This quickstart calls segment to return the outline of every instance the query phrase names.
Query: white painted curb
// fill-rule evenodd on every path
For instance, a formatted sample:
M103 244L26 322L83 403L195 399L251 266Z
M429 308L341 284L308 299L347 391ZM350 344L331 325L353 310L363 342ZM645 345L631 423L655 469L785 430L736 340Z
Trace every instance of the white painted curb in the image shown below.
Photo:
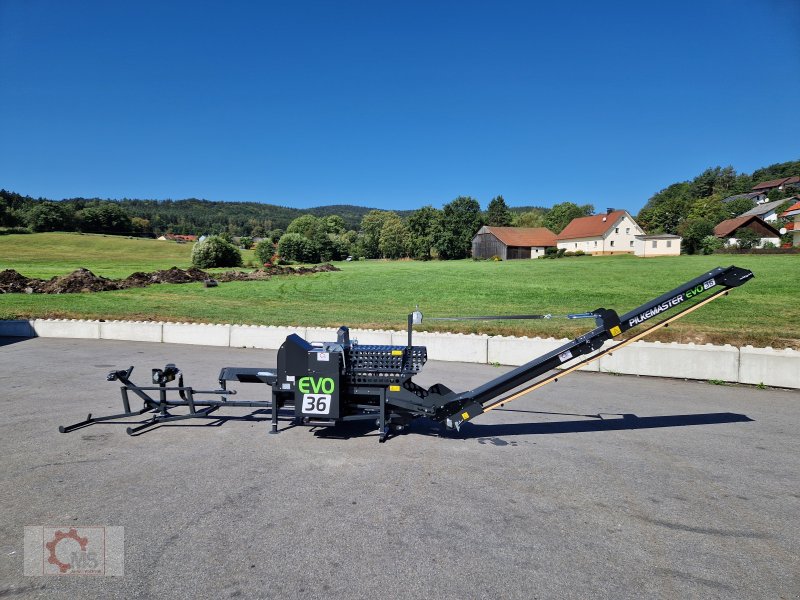
M639 341L584 366L583 370L700 380L715 380L800 389L800 350L763 348L648 342ZM125 321L98 321L54 319L0 321L0 337L45 337L122 340L268 349L278 349L288 335L295 333L310 341L335 341L337 329L331 328L291 327L247 325L173 323ZM567 340L426 332L414 332L414 344L427 347L429 359L435 360L518 366L564 344ZM407 331L350 329L350 338L363 344L402 345L407 344Z

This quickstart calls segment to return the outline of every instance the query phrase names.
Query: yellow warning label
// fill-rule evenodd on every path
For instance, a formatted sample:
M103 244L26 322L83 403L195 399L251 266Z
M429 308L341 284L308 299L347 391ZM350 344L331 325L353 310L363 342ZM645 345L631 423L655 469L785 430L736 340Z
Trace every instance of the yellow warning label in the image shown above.
M621 330L619 326L614 326L609 330L612 336L616 336L620 334L621 332Z
M401 356L403 352L401 351L403 350L392 350L391 352L392 356Z
M463 412L461 415L462 419L467 420L468 420L470 416L468 412Z
M390 391L395 392L399 392L401 388L399 385L390 385L389 388Z

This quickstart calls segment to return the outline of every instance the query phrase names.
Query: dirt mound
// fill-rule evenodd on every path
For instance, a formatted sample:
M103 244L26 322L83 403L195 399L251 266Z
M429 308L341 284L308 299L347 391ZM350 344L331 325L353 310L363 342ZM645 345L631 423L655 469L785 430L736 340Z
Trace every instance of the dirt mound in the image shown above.
M31 279L24 276L12 269L7 269L0 272L0 293L33 293L35 287L37 287L44 282L39 279Z
M167 283L176 284L203 281L209 278L208 274L201 270L193 267L185 271L177 267L173 267L167 270L156 271L150 274L152 283Z
M125 287L143 287L149 285L161 283L167 283L176 284L203 281L207 280L209 276L206 272L193 267L187 270L183 270L177 267L173 267L167 270L162 270L149 273L145 272L135 272L120 282Z
M310 267L301 266L296 268L288 266L274 265L266 266L259 271L253 273L264 273L270 276L291 275L298 275L314 273L340 271L340 269L328 263L312 266Z
M267 279L269 275L257 276L254 274L259 272L249 273L234 271L227 271L219 275L215 275L215 279L219 282L246 281L257 279Z
M35 290L37 293L54 294L69 293L92 292L115 290L121 289L120 283L103 277L97 276L89 270L84 268L80 268L65 276L55 277L48 281L43 283Z
M163 283L176 284L211 281L211 276L203 270L193 267L186 270L175 267L165 270L148 273L144 272L136 272L121 280L112 280L93 274L89 269L81 268L65 276L55 277L47 281L25 277L11 268L0 272L0 293L36 293L55 294L105 291L144 287L150 285ZM273 276L290 275L298 275L321 272L340 271L330 263L309 267L272 266L250 272L229 271L213 278L219 282L265 280Z

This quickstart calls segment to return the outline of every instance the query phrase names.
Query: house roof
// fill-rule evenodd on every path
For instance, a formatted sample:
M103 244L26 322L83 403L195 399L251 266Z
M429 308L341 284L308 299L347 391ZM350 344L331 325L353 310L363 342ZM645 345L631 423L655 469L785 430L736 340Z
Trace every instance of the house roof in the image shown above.
M538 247L556 246L556 235L548 229L543 227L537 228L505 227L485 226L478 233L491 233L507 246Z
M739 194L728 197L723 199L722 202L726 203L743 198L754 199L764 195L764 192L748 192L750 193Z
M752 223L757 223L778 237L780 234L776 229L759 217L755 215L741 216L723 221L714 228L714 235L718 237L730 237L736 230Z
M752 191L763 190L767 190L779 187L783 185L796 183L800 182L800 176L792 176L794 177L789 177L772 180L755 185L752 189Z
M785 212L781 213L780 217L785 217L792 216L796 214L800 213L800 201L799 201L789 207Z
M573 219L561 233L557 237L558 240L563 240L585 238L601 237L619 221L623 217L627 215L627 211L621 210L617 210L609 213L577 218Z
M739 216L748 216L752 215L761 216L770 212L777 208L787 201L783 199L779 200L760 204L750 210L740 214Z

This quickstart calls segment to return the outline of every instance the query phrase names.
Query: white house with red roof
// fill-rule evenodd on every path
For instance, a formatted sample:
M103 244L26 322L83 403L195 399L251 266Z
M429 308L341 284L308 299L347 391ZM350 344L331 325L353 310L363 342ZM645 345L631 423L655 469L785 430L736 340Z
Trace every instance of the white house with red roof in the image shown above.
M800 200L790 206L787 210L779 215L783 218L793 218L793 221L789 222L785 227L786 230L792 234L792 246L800 246Z
M573 219L557 237L557 248L573 252L579 250L594 255L633 254L635 250L636 236L646 235L644 231L626 210L610 210L605 214L601 214Z

